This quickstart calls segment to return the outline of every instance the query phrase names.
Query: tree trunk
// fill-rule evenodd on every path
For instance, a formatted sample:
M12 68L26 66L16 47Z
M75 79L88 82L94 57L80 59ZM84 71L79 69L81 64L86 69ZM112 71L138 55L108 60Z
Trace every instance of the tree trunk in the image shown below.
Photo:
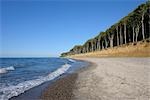
M104 41L102 39L102 51L104 48Z
M85 47L82 48L82 53L85 53Z
M90 48L89 43L87 47L87 52L90 52Z
M116 28L117 34L117 46L119 46L119 39L118 28L118 24Z
M150 19L148 22L148 29L149 27L148 32L148 36L149 34L148 38L150 38ZM149 15L149 20L150 18L150 11L148 17ZM149 10L150 10L150 9L149 8Z
M125 45L126 43L126 23L124 23L124 33Z
M107 39L108 38L104 37L105 45L105 50L108 46Z
M134 30L134 26L132 27L133 35L133 42L134 44L134 39L135 35Z
M110 35L109 38L110 43L110 47L113 48L113 43L114 35Z
M98 38L97 45L97 50L100 50L100 42Z
M91 50L93 53L93 47L94 49L93 43L92 41L91 44Z
M120 45L124 44L123 43L122 33L122 29L120 25Z
M97 43L98 43L96 39L95 44L95 52L97 49Z
M138 24L135 30L136 36L136 43L138 41L137 38L138 40L139 28L140 28Z
M142 33L143 39L144 41L145 37L144 31L145 33L144 28L144 12L142 15L142 21L141 19L142 27Z
M128 33L127 31L128 38L128 41L131 42L132 42L131 35L129 31L131 29L127 29Z

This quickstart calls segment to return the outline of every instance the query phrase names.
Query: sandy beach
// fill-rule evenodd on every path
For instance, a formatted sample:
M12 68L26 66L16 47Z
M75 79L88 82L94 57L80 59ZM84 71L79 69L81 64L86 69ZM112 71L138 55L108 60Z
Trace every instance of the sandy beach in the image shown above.
M150 58L79 58L95 63L96 65L97 66L89 70L83 71L84 72L78 74L78 78L76 82L76 87L73 92L74 94L74 100L149 100L150 98Z
M150 98L150 66L149 68L150 62L150 58L76 58L78 59L87 61L93 63L90 67L84 68L79 71L75 74L69 75L61 79L56 81L55 83L51 85L43 92L42 97L41 95L42 100L149 100Z

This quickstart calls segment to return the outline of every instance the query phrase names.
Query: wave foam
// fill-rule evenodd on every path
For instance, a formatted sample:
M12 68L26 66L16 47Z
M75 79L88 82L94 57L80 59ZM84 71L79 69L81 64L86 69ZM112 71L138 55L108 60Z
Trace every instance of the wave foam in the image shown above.
M0 68L0 74L7 73L9 71L15 70L16 69L12 66L4 68Z
M0 100L7 100L12 97L14 96L18 96L19 94L23 93L28 90L45 82L48 81L52 80L57 77L66 72L71 66L72 65L66 64L62 66L62 67L51 73L47 76L46 77L42 77L38 79L27 81L20 83L19 84L15 86L11 86L4 88L0 90L0 94L3 94L1 95L0 96Z
M71 62L77 62L74 60L69 58L68 60Z

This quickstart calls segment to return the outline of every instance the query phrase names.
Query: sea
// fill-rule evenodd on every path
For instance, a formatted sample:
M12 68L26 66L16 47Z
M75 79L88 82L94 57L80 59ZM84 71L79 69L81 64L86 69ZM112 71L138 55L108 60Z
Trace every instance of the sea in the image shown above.
M7 100L12 97L17 96L32 88L40 85L46 82L51 81L65 74L72 73L80 68L88 66L88 63L83 61L71 59L69 58L0 58L0 100Z

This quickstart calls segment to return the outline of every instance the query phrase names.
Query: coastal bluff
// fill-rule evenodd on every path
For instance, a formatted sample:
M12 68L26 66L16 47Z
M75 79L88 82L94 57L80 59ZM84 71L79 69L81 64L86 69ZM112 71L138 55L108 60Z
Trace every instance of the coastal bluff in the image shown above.
M150 56L150 1L148 1L143 4L140 5L134 10L126 16L113 25L104 32L101 32L95 37L86 41L83 45L77 45L75 46L69 51L61 54L62 57L78 56L86 56L95 57L114 56L132 56L136 57L140 56L145 57Z

